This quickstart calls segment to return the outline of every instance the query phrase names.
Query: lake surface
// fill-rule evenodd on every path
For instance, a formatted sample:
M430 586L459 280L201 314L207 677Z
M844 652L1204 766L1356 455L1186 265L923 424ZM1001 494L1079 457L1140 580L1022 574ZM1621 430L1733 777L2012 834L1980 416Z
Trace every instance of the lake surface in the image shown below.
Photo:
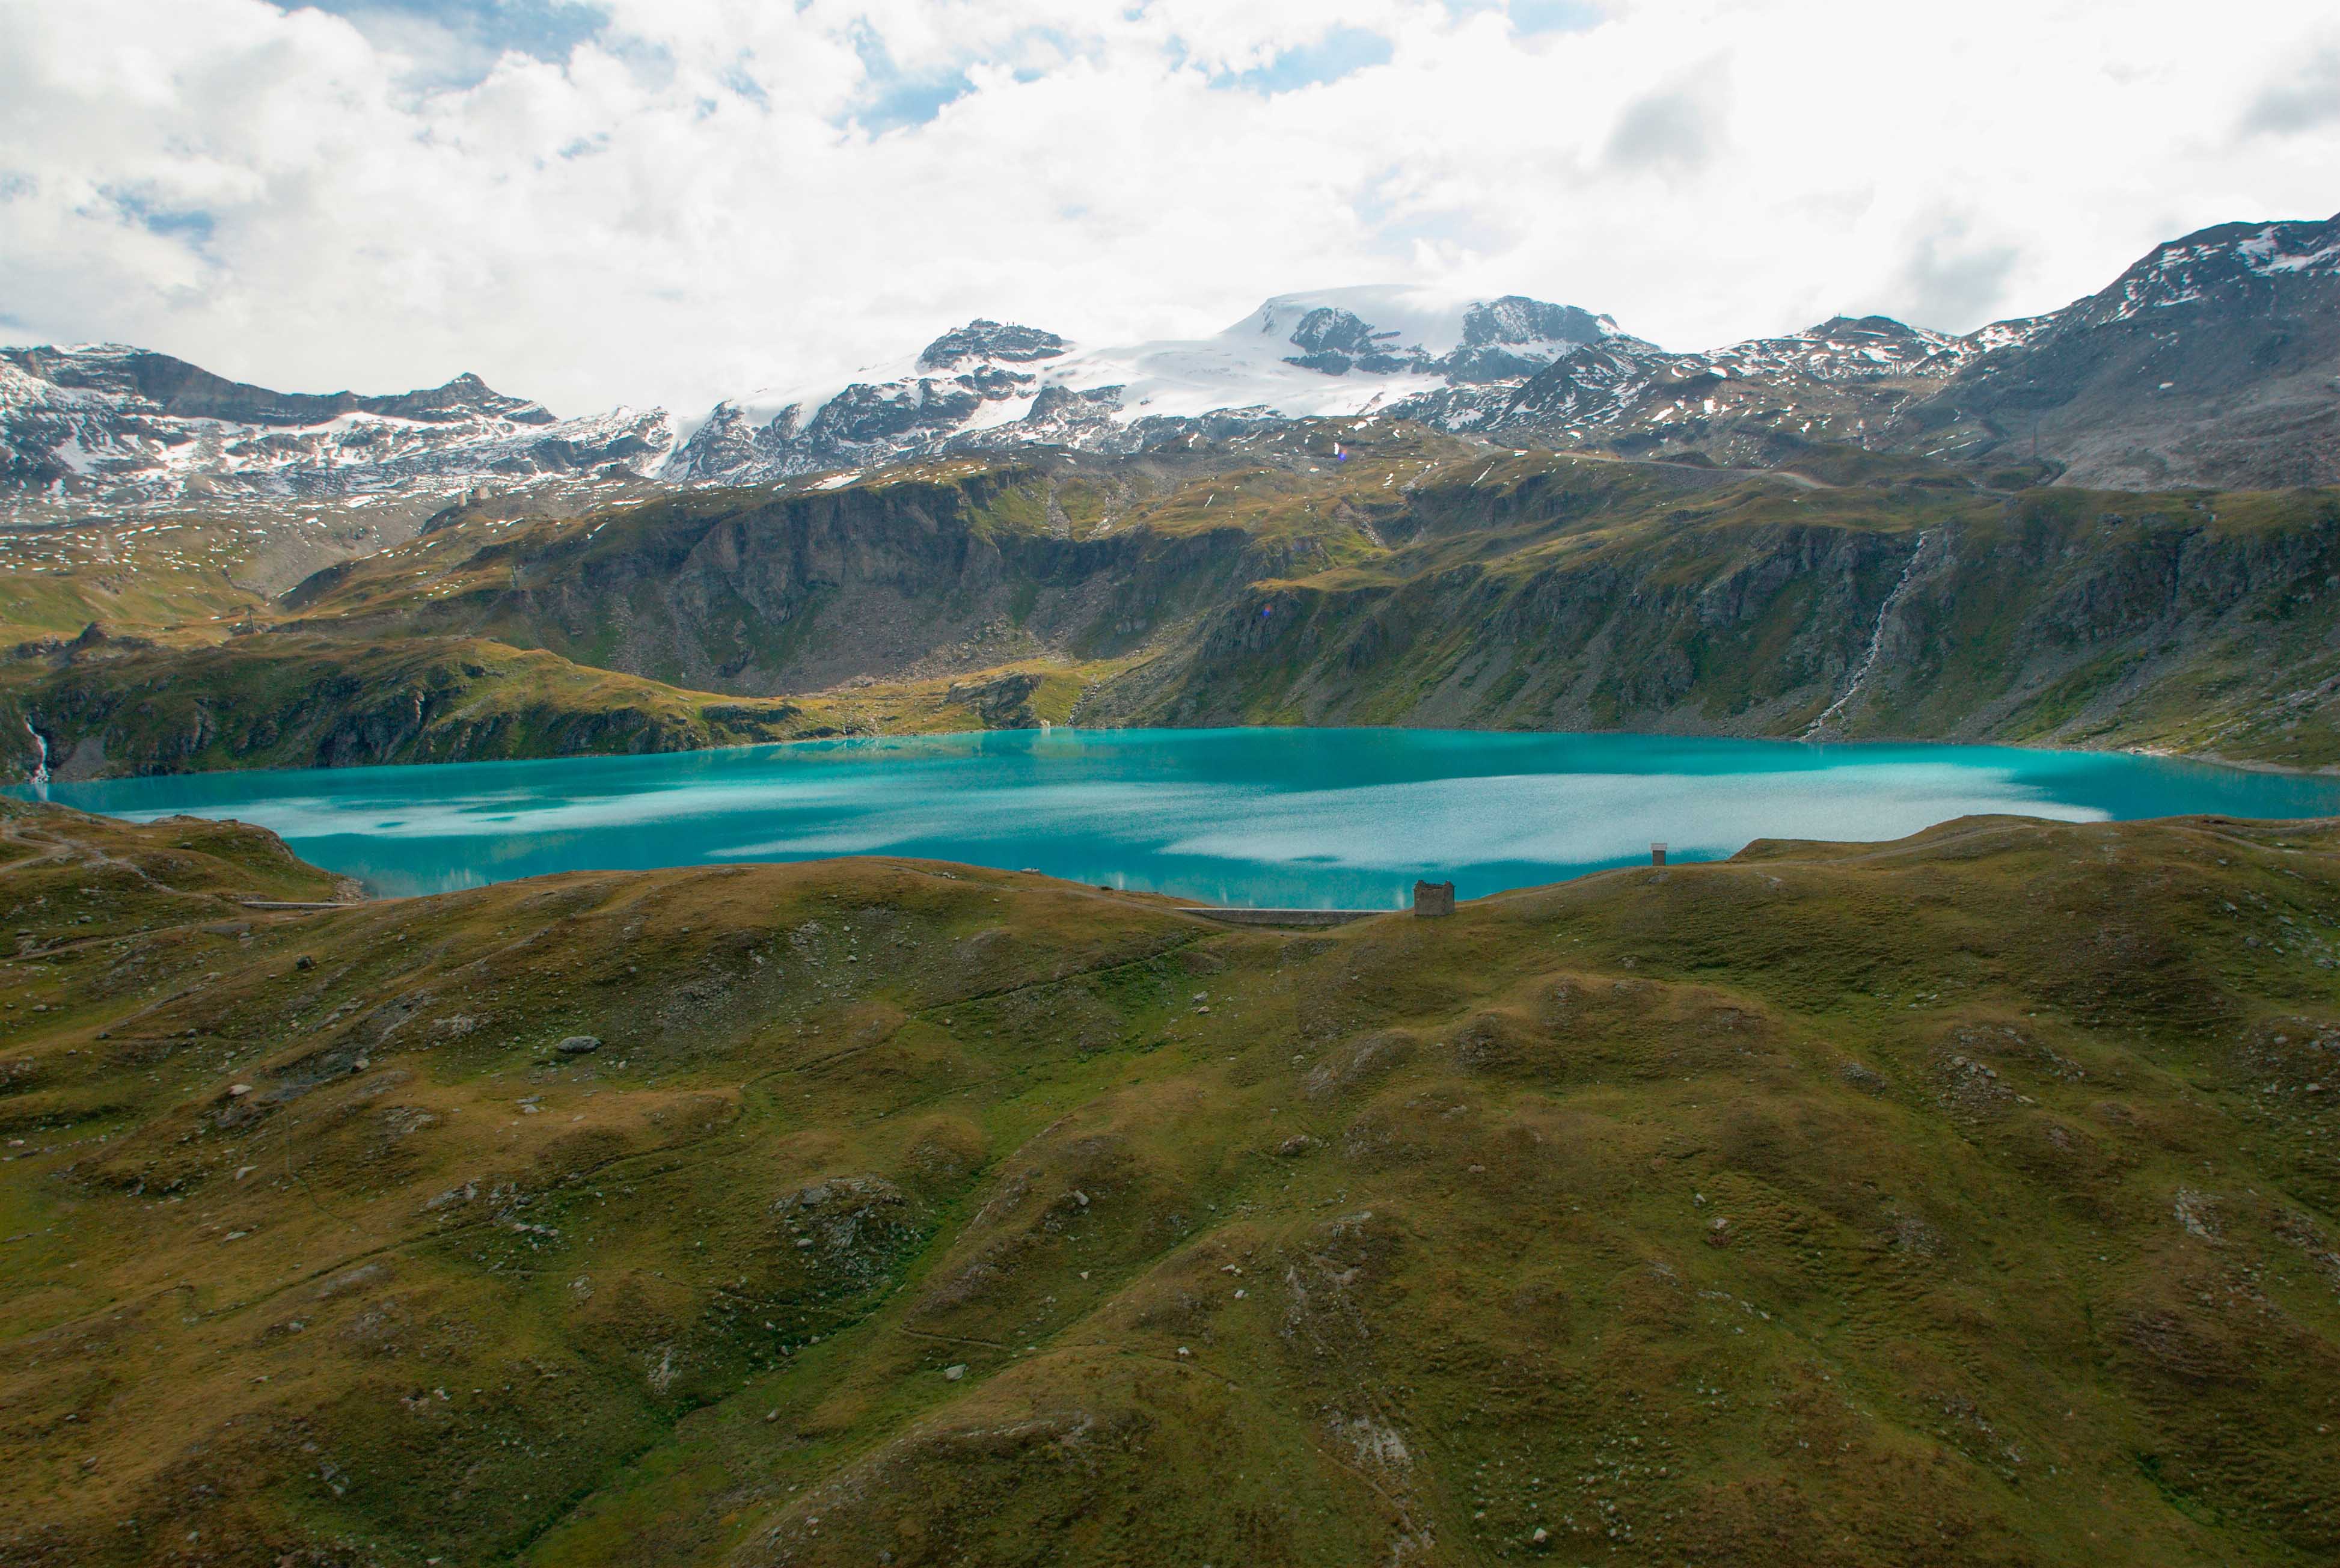
M1064 730L817 742L643 757L204 775L51 786L52 799L140 820L177 812L240 819L274 829L304 858L392 894L428 893L555 871L888 854L965 861L1233 905L1378 908L1405 905L1416 876L1455 880L1463 898L1646 861L1651 840L1667 840L1675 860L1726 857L1757 837L1885 840L1968 813L2010 812L2078 821L2211 812L2270 819L2340 815L2340 779L2273 775L2130 755L1916 745L1811 746L1795 742L1412 730L1408 729Z

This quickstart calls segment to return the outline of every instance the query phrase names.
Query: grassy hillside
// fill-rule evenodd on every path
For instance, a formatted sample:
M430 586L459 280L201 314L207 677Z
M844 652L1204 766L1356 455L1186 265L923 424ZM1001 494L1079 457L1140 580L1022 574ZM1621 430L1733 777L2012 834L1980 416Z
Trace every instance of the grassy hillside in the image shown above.
M103 543L82 530L11 531L0 534L0 645L75 634L87 625L100 620L144 629L189 628L182 640L206 640L223 634L227 624L266 607L266 595L238 584L233 573L237 563L208 540L200 544L174 538L143 555L95 556Z
M29 717L62 758L97 737L100 771L667 749L801 733L966 728L1073 719L1084 724L1390 724L1465 728L1919 739L2165 749L2315 768L2340 765L2340 670L2333 600L2340 576L2340 491L2129 493L2032 485L2033 477L1816 446L1765 471L1486 447L1373 421L1335 421L1135 458L1058 454L917 463L860 479L685 492L569 517L488 503L450 509L416 537L327 569L241 624L254 632L206 654L0 661L0 752L30 759ZM223 642L228 625L197 617L162 631L165 650Z
M71 637L92 622L186 642L215 640L240 619L266 612L271 600L334 561L364 555L411 537L438 503L425 494L270 503L245 498L99 511L95 514L35 520L21 507L0 530L0 648L45 635Z
M1113 669L1041 660L961 678L862 688L805 700L741 699L686 690L476 638L414 638L370 643L283 635L242 637L193 649L104 642L57 655L0 660L0 752L20 775L31 769L35 730L46 743L55 777L76 779L251 768L302 768L669 751L848 734L923 732L1025 727L1065 719L1083 690Z
M0 866L15 954L0 971L0 1563L1353 1563L1364 1561L1840 1564L2318 1564L2340 1553L2340 838L2329 825L1958 823L1889 846L1757 845L1730 863L1627 872L1327 933L1220 930L1156 901L970 868L887 860L572 876L308 914L243 908L232 895L331 896L263 832L182 820L139 828L10 805Z

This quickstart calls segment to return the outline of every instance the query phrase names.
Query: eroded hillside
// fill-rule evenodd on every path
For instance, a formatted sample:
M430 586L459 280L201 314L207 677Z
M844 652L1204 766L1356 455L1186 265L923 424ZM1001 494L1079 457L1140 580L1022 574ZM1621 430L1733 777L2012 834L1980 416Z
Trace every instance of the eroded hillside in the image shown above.
M2335 760L2333 585L2340 581L2340 491L2147 495L2042 488L1998 492L1932 475L1795 488L1751 475L1687 495L1657 480L1612 481L1595 461L1529 452L1482 470L1464 487L1426 480L1413 506L1415 532L1371 561L1254 585L1205 619L1194 635L1099 692L1085 720L1155 723L1366 723L2143 746L2321 765Z
M449 508L416 537L318 572L271 606L155 630L153 650L50 637L0 660L0 749L28 772L41 748L66 775L659 749L812 734L1037 725L1368 724L2141 747L2317 768L2340 762L2333 590L2340 579L2340 491L2105 492L2036 483L2039 474L1815 446L1766 471L1486 447L1371 418L1321 422L1136 458L970 459L568 512L486 503Z

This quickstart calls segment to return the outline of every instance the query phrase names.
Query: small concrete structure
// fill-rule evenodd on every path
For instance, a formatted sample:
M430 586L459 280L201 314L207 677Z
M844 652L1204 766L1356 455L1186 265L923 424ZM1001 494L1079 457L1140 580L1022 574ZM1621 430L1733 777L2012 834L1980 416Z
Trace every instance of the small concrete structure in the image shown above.
M1653 842L1651 847L1652 867L1664 867L1667 863L1668 846L1664 841Z
M1234 926L1316 928L1335 927L1392 912L1388 910L1297 908L1262 908L1230 907L1186 907L1176 912L1203 918Z
M1178 913L1203 918L1228 925L1253 927L1323 928L1335 927L1393 913L1391 909L1269 908L1230 907L1185 907ZM1417 881L1414 887L1413 913L1419 918L1435 918L1453 915L1455 908L1454 883Z

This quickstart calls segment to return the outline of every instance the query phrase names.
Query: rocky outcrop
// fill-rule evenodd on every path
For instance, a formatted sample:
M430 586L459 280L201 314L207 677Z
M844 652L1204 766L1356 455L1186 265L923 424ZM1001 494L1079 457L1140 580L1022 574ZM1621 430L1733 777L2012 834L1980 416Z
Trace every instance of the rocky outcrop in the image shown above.
M1031 699L1041 684L1038 677L1027 672L1012 672L983 682L954 683L947 689L947 701L975 710L987 729L1035 729L1041 723L1031 705Z

